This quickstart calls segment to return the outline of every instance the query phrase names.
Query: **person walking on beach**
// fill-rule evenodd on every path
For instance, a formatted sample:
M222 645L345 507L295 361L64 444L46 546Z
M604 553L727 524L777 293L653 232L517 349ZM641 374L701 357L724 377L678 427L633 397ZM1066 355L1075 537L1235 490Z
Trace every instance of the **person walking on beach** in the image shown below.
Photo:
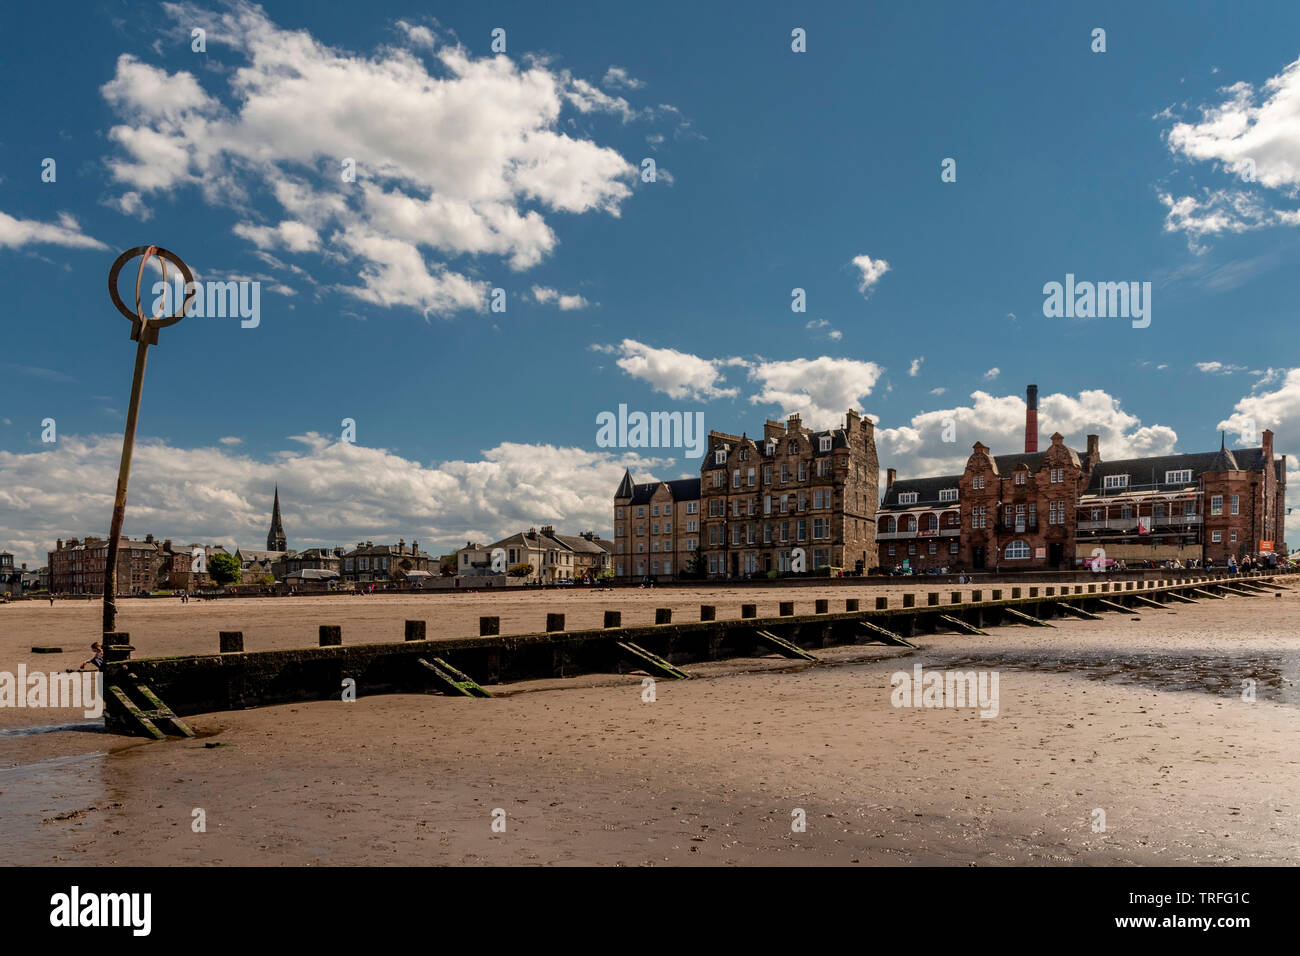
M88 664L92 664L99 670L103 670L104 658L101 646L98 642L93 642L91 647L94 652L92 658L82 663L76 670L83 671ZM67 672L73 672L70 667Z

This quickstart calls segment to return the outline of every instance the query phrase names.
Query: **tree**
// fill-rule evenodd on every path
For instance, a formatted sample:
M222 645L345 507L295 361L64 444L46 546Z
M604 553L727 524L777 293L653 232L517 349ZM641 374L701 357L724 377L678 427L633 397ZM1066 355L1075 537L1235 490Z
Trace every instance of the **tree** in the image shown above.
M532 563L520 563L512 566L507 569L507 575L515 577L526 577L532 574L534 570Z
M210 556L207 560L207 571L214 584L222 586L238 582L241 576L241 563L234 555L219 552Z
M705 561L702 552L696 550L689 561L683 577L692 578L705 578L706 572Z

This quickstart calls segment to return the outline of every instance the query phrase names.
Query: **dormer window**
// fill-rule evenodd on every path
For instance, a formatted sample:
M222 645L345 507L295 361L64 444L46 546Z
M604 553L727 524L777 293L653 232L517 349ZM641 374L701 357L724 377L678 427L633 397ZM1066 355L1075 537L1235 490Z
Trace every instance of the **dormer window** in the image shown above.
M1122 475L1110 475L1104 476L1104 489L1117 489L1127 487L1129 477L1126 473Z
M726 451L723 449L717 449L715 452L715 464L721 465L725 465L726 461Z
M973 476L972 483L972 488L976 490L983 490L985 487L985 477L982 475Z
M1192 472L1189 468L1182 470L1172 470L1166 472L1165 479L1165 484L1183 484L1190 483L1192 479Z
M820 438L820 450L823 452L827 452L831 450L832 444L832 440L830 436L824 436Z
M951 489L941 489L939 492L939 501L943 502L950 501L954 501L958 500L958 489L953 488Z
M788 445L788 454L799 454L799 447L798 442L791 440Z
M1016 471L1014 478L1014 484L1020 486L1024 485L1026 482L1026 472L1022 471Z
M915 504L918 500L918 492L899 492L898 499L899 504Z
M776 444L773 440L766 443L766 456L772 456L775 454Z

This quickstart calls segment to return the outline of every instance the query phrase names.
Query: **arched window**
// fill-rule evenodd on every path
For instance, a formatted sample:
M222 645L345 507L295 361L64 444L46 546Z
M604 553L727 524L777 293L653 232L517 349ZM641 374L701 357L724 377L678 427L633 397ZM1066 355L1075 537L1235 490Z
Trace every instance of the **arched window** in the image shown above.
M1025 541L1017 540L1008 544L1004 552L1005 559L1012 560L1029 559L1031 555L1030 547Z
M908 515L903 518L903 532L915 532L916 528L916 517L913 515Z
M937 531L939 526L939 519L937 515L933 514L928 514L926 517L926 530L933 531Z

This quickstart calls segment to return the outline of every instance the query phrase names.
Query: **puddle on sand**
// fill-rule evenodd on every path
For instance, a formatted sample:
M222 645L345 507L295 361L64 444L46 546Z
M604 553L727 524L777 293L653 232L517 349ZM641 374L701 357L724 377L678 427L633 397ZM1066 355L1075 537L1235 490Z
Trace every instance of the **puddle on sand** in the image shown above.
M67 731L76 731L96 733L108 733L102 720L92 720L90 721L52 725L38 725L0 730L0 739L12 737L24 737L34 735Z
M1300 671L1300 658L1295 655L1204 656L1188 654L1056 657L1025 655L956 656L950 657L927 654L927 667L1021 671L1072 674L1099 681L1112 680L1158 690L1201 691L1219 696L1241 698L1245 680L1255 680L1255 698L1300 707L1300 694L1295 677Z

